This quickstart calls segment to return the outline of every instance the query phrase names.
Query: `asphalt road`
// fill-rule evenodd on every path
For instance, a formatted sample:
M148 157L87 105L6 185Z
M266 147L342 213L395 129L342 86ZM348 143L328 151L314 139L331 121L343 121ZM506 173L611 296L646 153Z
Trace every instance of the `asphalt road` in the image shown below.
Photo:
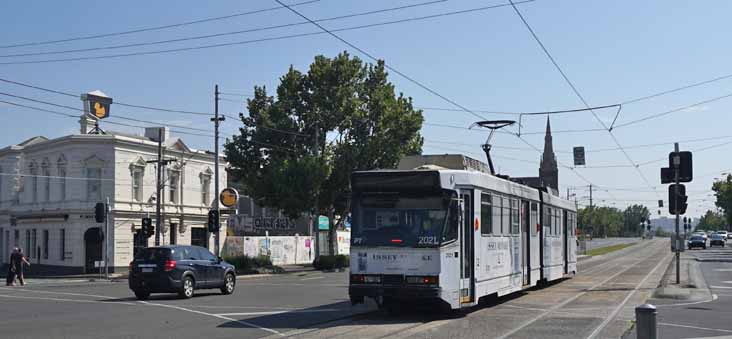
M633 238L622 238L618 237L616 238L595 238L590 241L587 241L587 248L588 250L596 248L611 246L620 244L633 243L638 242L643 240L637 237Z
M687 338L732 337L732 247L728 243L727 247L702 250L686 251L694 256L704 259L712 259L725 258L730 262L700 262L701 271L708 287L713 295L710 299L696 302L670 301L664 301L658 304L658 338Z
M646 299L646 290L652 290L668 262L667 242L654 240L603 256L581 261L577 277L550 286L503 298L484 306L448 315L426 310L412 310L396 316L377 311L373 304L352 307L347 299L347 272L331 273L309 272L238 280L235 295L223 296L216 290L200 291L191 300L178 300L175 295L155 295L145 303L134 299L125 282L87 282L71 280L33 280L25 287L0 287L0 309L4 310L1 324L2 338L243 338L279 337L316 338L329 337L362 338L392 337L397 338L517 338L618 337L629 325L633 307Z

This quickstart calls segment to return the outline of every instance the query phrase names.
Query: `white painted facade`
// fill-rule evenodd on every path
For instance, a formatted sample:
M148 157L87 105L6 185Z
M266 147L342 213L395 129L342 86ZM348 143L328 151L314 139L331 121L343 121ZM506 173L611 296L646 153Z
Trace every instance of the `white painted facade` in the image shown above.
M109 198L111 210L109 221L109 249L110 267L124 270L132 258L136 232L140 230L142 217L149 215L155 224L156 163L147 163L157 158L157 128L146 129L147 137L129 135L111 132L106 134L83 134L90 129L89 120L82 118L82 134L66 136L50 140L43 137L35 137L20 144L0 149L0 262L7 263L12 246L21 246L34 264L81 273L89 260L88 251L93 249L84 238L93 235L90 229L105 226L94 221L94 205ZM164 158L178 160L169 164L162 172L165 184L163 192L163 232L160 244L191 244L192 240L213 249L213 236L205 233L208 211L214 202L214 155L206 152L190 149L181 139L170 137L167 130L163 129ZM221 187L226 185L225 160L221 158L219 171ZM153 246L154 236L145 240ZM220 242L224 242L226 232L222 232Z

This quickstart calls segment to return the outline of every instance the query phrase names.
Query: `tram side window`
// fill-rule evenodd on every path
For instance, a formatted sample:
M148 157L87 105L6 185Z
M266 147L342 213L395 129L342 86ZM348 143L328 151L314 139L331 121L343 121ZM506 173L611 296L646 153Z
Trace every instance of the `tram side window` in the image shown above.
M493 234L493 220L492 212L491 195L486 193L481 193L481 235L488 235Z
M558 209L555 209L554 221L556 222L554 223L555 229L555 235L557 236L561 236L562 222L562 217L563 211Z
M537 204L532 202L530 205L530 224L531 234L532 236L536 236L537 232L536 226L538 222L538 209Z
M552 225L551 208L545 206L542 228L543 226L544 230L546 236L550 236L552 232Z
M506 234L510 234L510 214L511 212L510 208L509 199L507 198L502 198L502 217L501 234L506 235Z
M518 201L514 199L513 198L510 202L511 214L511 233L514 234L519 234L519 216Z
M502 234L502 215L501 200L500 196L492 195L492 218L493 234L498 235Z

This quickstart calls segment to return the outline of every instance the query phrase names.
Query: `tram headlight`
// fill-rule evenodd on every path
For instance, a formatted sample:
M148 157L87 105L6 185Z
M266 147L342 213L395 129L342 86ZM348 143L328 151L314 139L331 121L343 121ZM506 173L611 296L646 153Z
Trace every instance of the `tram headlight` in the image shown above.
M423 285L437 285L439 284L439 280L438 276L408 276L407 275L406 280L408 284Z

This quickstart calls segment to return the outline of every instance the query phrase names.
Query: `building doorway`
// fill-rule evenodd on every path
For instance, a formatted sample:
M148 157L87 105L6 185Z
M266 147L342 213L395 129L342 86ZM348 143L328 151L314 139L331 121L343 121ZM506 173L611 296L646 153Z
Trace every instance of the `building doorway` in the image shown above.
M84 234L85 252L85 273L91 273L95 271L94 265L95 261L101 261L102 259L103 241L101 233L101 229L98 227L88 229Z

